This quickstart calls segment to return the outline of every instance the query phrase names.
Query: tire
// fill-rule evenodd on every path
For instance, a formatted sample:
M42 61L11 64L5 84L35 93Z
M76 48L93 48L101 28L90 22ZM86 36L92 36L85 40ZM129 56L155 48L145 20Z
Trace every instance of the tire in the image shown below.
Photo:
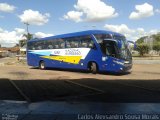
M98 70L97 67L96 63L94 62L92 62L90 67L90 71L94 74L96 74Z
M46 69L45 64L45 62L44 61L40 61L39 65L39 69L43 70Z

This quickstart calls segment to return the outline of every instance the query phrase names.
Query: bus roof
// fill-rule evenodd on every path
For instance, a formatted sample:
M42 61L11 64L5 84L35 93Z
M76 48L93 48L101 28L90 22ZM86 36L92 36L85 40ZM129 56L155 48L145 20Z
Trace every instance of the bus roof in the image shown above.
M98 34L110 34L114 35L123 36L122 34L110 31L100 30L86 30L88 31L84 31L71 33L64 34L53 36L42 38L34 39L27 41L30 42L31 42L43 40L49 40L53 39L60 38L72 37L85 35Z

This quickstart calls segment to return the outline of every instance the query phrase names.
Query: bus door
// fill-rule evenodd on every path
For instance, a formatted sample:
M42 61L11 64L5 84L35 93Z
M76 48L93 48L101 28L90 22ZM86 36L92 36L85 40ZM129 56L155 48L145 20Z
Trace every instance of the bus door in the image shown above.
M105 68L109 71L115 71L117 66L115 64L113 61L117 60L117 58L119 58L117 41L113 39L104 39L101 44L101 49L103 53L105 56L103 56L107 59L105 59L107 67Z

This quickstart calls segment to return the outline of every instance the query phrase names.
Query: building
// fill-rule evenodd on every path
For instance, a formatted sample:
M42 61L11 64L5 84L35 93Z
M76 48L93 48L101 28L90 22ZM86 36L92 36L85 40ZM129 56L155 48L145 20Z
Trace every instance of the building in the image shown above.
M7 48L1 47L0 50L0 58L3 57L7 57L8 56L8 52Z
M12 47L8 48L4 47L1 47L0 50L0 57L14 57L20 53L20 48L18 47Z

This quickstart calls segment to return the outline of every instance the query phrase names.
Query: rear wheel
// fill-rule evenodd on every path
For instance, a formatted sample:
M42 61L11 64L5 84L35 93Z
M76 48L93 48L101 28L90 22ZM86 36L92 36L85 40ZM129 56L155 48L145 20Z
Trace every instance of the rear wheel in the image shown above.
M94 74L96 74L98 70L97 67L97 66L95 62L92 62L90 66L90 71Z
M44 61L40 61L39 65L39 69L43 70L47 67L45 67L45 62Z

